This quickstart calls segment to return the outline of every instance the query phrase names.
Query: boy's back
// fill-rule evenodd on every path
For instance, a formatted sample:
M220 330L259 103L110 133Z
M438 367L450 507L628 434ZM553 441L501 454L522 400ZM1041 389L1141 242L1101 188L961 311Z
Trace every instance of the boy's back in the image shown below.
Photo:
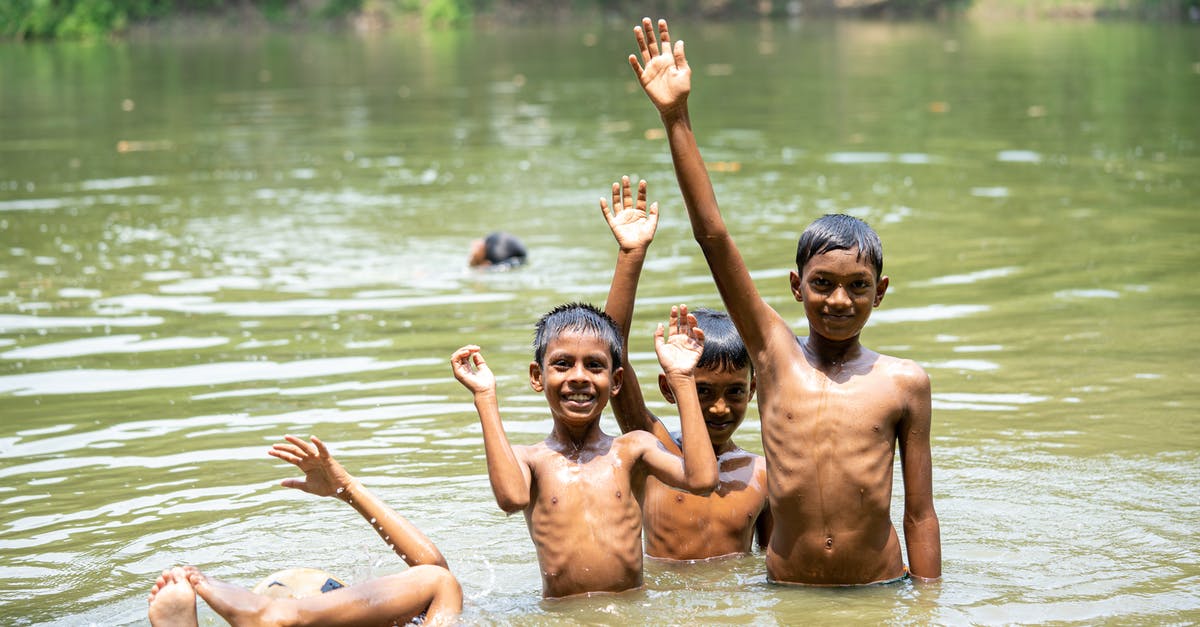
M759 405L774 525L767 556L768 576L776 582L827 585L866 584L904 576L903 558L889 512L895 446L899 443L905 490L905 537L912 574L922 578L940 577L940 531L932 499L929 432L930 398L928 378L914 362L882 356L859 345L858 336L873 307L881 302L889 280L863 261L867 251L862 242L823 248L799 263L790 276L794 298L803 303L811 332L806 339L796 339L788 323L761 298L726 228L694 136L687 107L691 76L681 40L672 47L665 20L659 20L657 37L648 18L635 30L641 56L630 55L630 64L665 125L678 180L692 226L726 306L750 352L759 382ZM873 260L882 265L882 252Z

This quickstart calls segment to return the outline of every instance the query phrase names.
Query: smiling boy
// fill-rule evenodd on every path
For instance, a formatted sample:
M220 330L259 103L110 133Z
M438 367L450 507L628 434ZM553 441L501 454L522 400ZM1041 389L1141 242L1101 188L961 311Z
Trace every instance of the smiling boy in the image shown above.
M696 391L701 405L708 438L718 463L719 479L716 489L709 495L696 495L671 488L652 478L647 481L643 520L646 553L653 557L677 560L699 560L750 552L756 535L761 548L770 536L771 513L767 504L766 463L762 457L741 449L731 438L743 420L754 393L755 384L749 355L730 319L724 312L703 309L692 311L705 335L704 349L694 373ZM612 213L602 197L600 208L620 247L605 310L620 327L625 345L623 392L612 400L614 413L623 432L641 430L653 433L668 450L679 452L679 443L657 416L648 409L628 357L628 339L637 287L643 263L657 226L657 203L646 206L646 182L640 180L635 203L629 176L612 185ZM663 373L659 375L659 389L667 401L673 404L677 401Z
M664 124L677 177L692 226L725 305L749 351L757 376L763 443L768 465L769 497L774 523L765 561L771 582L821 585L856 585L900 580L909 572L918 579L935 579L941 576L940 525L933 505L930 440L931 402L928 375L912 361L882 355L861 345L858 337L872 310L882 302L889 280L882 273L883 252L876 234L864 222L845 215L824 216L803 231L797 249L797 269L790 273L791 293L803 305L810 329L807 338L796 338L788 323L762 299L726 227L692 130L687 101L692 86L682 40L672 45L665 20L659 20L657 38L648 17L634 29L640 54L629 56L629 63ZM905 541L909 563L907 570L890 511L894 456L898 444L903 477Z
M544 395L554 420L552 431L540 444L512 446L506 437L499 413L495 379L477 345L463 346L450 357L454 376L472 393L482 426L489 478L499 507L507 513L523 511L537 553L545 598L630 590L642 586L641 503L648 475L672 486L702 494L712 490L717 481L716 461L705 437L692 373L702 351L703 335L683 305L672 308L667 332L660 323L655 335L655 351L680 404L684 457L669 452L651 434L639 431L615 437L604 434L599 425L602 410L622 386L622 344L618 329L609 317L590 305L572 304L556 307L538 322L535 337L535 357L529 368L531 388Z

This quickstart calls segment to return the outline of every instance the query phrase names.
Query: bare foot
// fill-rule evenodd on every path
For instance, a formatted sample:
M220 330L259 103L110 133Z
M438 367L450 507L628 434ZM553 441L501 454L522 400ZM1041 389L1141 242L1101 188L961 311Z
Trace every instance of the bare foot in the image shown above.
M178 567L162 572L149 594L149 621L153 627L194 627L198 626L196 610L196 593L187 577L185 569Z
M187 566L182 569L195 592L204 600L209 607L232 625L247 624L259 624L265 622L277 623L285 619L279 615L280 606L273 604L273 599L256 594L248 589L207 576L195 567Z

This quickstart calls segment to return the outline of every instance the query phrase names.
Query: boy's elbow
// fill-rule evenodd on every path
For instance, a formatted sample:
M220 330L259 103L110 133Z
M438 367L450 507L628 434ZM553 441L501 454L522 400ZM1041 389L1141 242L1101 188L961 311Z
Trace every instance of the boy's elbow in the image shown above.
M719 482L719 478L716 472L704 473L700 476L689 479L687 489L692 493L701 496L708 496L715 490Z
M522 499L497 495L497 503L501 510L510 515L517 512L523 511L528 506L528 499Z

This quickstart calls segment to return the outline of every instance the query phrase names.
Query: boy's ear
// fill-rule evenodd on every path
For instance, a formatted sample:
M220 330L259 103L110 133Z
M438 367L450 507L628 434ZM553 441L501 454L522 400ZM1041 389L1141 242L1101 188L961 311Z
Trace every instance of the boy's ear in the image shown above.
M529 366L530 376L530 383L531 387L534 391L539 393L543 392L542 371L540 367L536 361L532 361Z
M803 302L801 286L801 279L800 274L796 271L791 271L789 274L790 287L794 297L797 302Z
M611 387L610 396L616 396L619 392L623 384L623 379L624 371L623 367L617 367L612 374L612 380L613 382Z
M665 374L661 373L658 376L658 381L660 392L667 401L672 404L676 404L676 399L671 389Z
M751 374L749 382L747 399L748 401L753 400L753 397L756 390L756 376L753 374Z
M877 283L876 287L876 291L873 304L874 307L878 307L881 303L883 299L889 283L889 277L885 276L882 276Z

